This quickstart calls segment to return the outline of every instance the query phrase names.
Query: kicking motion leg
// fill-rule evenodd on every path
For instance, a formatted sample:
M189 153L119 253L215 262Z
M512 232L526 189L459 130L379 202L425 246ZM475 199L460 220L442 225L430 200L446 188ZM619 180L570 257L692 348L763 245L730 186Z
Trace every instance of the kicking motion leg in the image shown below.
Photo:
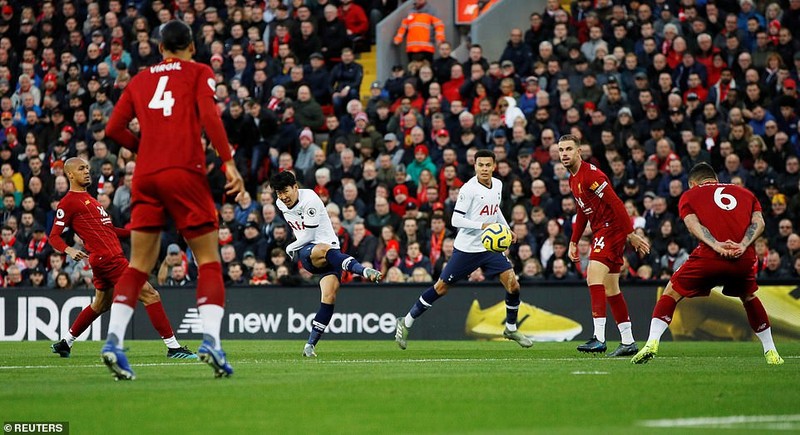
M325 244L316 244L312 250L311 255L312 264L316 267L323 268L328 264L341 269L363 277L370 281L377 283L382 279L382 274L378 271L374 269L365 267L361 264L353 257L343 253L338 249L333 248Z
M434 285L425 290L416 302L414 303L405 317L398 317L397 322L395 340L400 348L405 350L407 346L407 341L409 330L412 326L415 320L431 307L434 302L446 294L449 289L449 285L442 280L440 278Z

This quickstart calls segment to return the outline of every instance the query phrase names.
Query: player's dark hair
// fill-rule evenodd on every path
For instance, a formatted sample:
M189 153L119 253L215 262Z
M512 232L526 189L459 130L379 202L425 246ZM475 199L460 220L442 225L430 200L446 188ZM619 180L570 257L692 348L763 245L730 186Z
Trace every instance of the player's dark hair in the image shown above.
M182 21L176 20L172 20L165 24L161 29L160 33L163 46L166 51L177 52L187 48L193 43L192 31L190 27Z
M711 179L717 181L717 176L712 166L705 162L700 162L693 167L690 171L688 176L688 180L698 183L701 181Z
M295 176L289 171L284 171L276 174L271 177L270 182L271 187L276 191L274 192L280 192L287 188L294 186L297 182Z
M491 158L495 163L496 159L495 154L491 151L483 149L480 150L475 153L475 158L476 162L478 158Z
M576 146L580 145L580 140L577 135L569 134L565 134L560 137L558 143L566 142L567 141L572 141L574 142Z

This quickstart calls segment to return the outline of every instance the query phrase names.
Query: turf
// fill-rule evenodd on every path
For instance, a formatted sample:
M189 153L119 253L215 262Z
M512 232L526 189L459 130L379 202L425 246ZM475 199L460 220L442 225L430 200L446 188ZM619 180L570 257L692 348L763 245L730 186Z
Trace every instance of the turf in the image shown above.
M302 342L287 341L229 341L224 344L236 372L231 379L214 379L210 368L202 363L166 359L161 342L126 341L137 378L131 382L115 382L99 360L99 343L79 342L68 360L49 353L48 342L0 343L0 416L3 421L69 421L71 434L126 433L372 433L675 433L749 433L779 429L800 430L800 369L800 342L778 344L787 364L778 367L766 366L758 343L663 342L657 359L640 367L621 359L578 355L572 343L536 343L532 349L523 349L510 342L454 341L450 342L410 341L408 351L400 351L392 341L328 341L320 343L317 360L301 359ZM750 415L779 415L784 422L734 425L723 431L707 425L698 429L643 427L643 420Z

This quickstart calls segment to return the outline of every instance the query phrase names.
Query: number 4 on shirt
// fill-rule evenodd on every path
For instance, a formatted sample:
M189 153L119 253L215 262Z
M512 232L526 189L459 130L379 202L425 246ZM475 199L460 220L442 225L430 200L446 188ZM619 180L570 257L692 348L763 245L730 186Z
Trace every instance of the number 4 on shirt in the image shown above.
M168 117L172 115L172 108L176 102L172 97L172 91L165 91L169 78L168 76L162 76L159 80L154 94L151 99L148 105L148 108L156 110L163 110L163 116Z

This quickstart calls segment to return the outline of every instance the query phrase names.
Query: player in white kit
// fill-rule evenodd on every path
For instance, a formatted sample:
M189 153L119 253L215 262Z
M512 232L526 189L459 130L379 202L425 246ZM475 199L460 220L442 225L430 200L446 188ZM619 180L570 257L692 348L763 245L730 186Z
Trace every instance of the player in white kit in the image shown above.
M480 267L487 278L499 275L499 279L506 290L506 301L507 315L504 336L526 348L532 346L532 341L517 330L517 317L520 301L520 287L511 263L503 253L488 252L481 242L482 231L490 224L497 223L509 226L500 209L503 188L501 181L492 177L496 165L494 153L487 150L480 150L475 155L475 169L476 175L461 187L452 218L452 225L459 229L454 245L454 253L442 272L438 281L421 295L406 316L397 319L395 340L401 349L406 349L408 333L416 318L422 315L437 299L446 294L451 285L467 277L474 271ZM518 238L512 233L514 243Z
M314 274L322 276L319 283L322 295L320 307L312 323L312 329L303 351L304 357L316 357L315 347L325 330L333 314L336 295L339 288L342 271L346 270L377 283L383 278L380 272L371 268L366 268L351 256L341 253L338 238L334 231L324 203L312 189L299 189L295 177L291 172L285 171L271 177L271 186L275 191L279 200L277 204L285 220L294 233L296 240L286 247L286 251L294 261L300 261L304 269Z

